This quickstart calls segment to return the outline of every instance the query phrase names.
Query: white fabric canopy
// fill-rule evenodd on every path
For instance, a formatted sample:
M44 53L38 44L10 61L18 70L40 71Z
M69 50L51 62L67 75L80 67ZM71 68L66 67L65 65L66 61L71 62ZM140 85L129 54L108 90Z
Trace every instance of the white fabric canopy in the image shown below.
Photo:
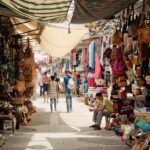
M52 26L46 26L44 30L41 35L41 43L40 43L42 50L46 51L49 54L54 57L62 57L64 56L72 50L80 41L87 31L88 29L84 27L81 28L81 25L79 29L77 26L73 28L71 26L71 33L68 33L68 29L64 27L56 26L50 25Z

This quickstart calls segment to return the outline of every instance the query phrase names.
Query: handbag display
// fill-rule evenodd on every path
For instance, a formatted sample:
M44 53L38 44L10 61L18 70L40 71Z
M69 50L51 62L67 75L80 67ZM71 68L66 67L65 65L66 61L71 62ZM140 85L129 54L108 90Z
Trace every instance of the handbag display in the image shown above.
M25 62L22 60L23 61L19 61L17 64L18 67L24 67L25 66Z
M118 91L118 98L123 100L124 99L128 98L127 97L127 92L126 94L125 90L121 89Z
M24 103L24 98L15 98L12 100L12 104L17 105L23 105Z
M119 99L119 96L114 94L112 94L111 97L113 99Z
M112 49L111 48L107 48L104 52L103 56L107 58L108 59L112 58L111 57Z
M18 80L21 81L25 81L25 75L24 77L23 73L20 73L18 77Z
M139 52L141 57L144 58L150 58L150 48L149 44L143 43L145 44L141 44L139 47Z
M140 44L145 43L149 43L150 41L150 27L147 27L145 23L145 12L147 8L145 7L148 5L149 8L149 5L147 3L149 2L147 0L145 4L145 1L143 1L143 5L142 14L140 22L140 26L139 24L140 28L137 30L137 34L139 43L142 43Z
M140 65L142 63L141 59L138 55L134 55L132 61L133 64L136 65Z
M136 75L139 76L141 75L141 68L142 67L138 66L136 68Z
M145 76L146 84L149 85L150 85L150 75L146 75L148 76Z
M141 27L143 28L139 28L137 31L138 39L139 43L149 43L150 41L150 28L148 27Z
M123 45L125 45L126 47L128 38L128 33L124 33L123 36Z
M125 70L125 62L121 59L116 59L113 64L112 67L113 74L114 73L118 75L123 75Z
M127 77L130 82L134 80L135 80L135 76L133 70L131 69L129 70L127 70L126 73Z
M126 77L124 76L119 76L118 79L119 82L126 80Z
M17 81L16 83L16 87L17 91L22 92L24 92L26 89L25 85L25 81Z
M20 60L24 59L25 57L25 52L24 54L23 50L19 50L18 52L17 50L17 59Z
M26 83L27 82L31 82L33 79L33 75L31 73L30 75L26 75L25 78Z
M118 87L126 87L127 85L127 81L126 80L124 81L118 82Z
M125 63L127 68L132 68L132 62L130 60L126 60Z
M132 90L135 96L136 95L141 95L141 88L138 86L133 87L133 90Z
M34 83L35 85L34 81L30 81L32 82L25 82L25 87L28 88L34 87Z
M25 69L23 73L25 76L32 75L32 67L29 67Z
M126 48L128 51L132 50L132 44L133 40L132 37L128 37L127 39Z
M27 58L24 59L25 63L25 66L29 67L27 66L33 66L34 62L34 59L31 57Z
M121 47L117 48L113 48L113 50L115 54L115 59L122 59L123 57L123 48Z
M112 44L116 46L119 45L121 45L122 41L121 35L121 31L120 30L116 30L112 38Z

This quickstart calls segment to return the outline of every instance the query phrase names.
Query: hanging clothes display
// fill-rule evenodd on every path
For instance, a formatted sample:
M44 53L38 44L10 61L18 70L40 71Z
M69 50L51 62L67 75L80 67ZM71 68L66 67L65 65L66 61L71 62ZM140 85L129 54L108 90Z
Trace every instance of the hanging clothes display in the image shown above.
M94 87L95 85L95 74L91 72L89 72L87 76L88 82L88 86L90 87Z
M73 54L73 65L76 65L77 64L76 57L76 53L74 49Z
M89 63L89 51L86 47L85 52L85 61L83 67L86 68L88 67Z
M82 51L81 60L81 64L84 68L85 67L86 57L86 50L84 49Z
M68 70L70 69L70 61L68 57L66 60L65 67L65 69Z
M102 68L99 58L100 53L98 52L96 52L95 57L95 78L97 79L101 77L101 68L102 70L101 66Z
M95 66L95 45L94 41L92 41L89 46L89 68L90 66L93 70Z

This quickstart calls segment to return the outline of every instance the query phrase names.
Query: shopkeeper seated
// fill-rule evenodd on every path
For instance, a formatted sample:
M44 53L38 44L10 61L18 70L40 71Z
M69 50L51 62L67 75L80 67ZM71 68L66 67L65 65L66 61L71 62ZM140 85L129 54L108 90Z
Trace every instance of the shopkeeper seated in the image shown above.
M88 110L93 112L93 122L96 124L89 126L92 127L95 129L93 130L100 130L101 128L101 122L104 115L106 118L106 125L108 121L108 119L113 112L113 106L112 102L108 99L104 97L103 97L102 93L97 93L95 97L95 100L93 102L89 102L89 105L92 107Z

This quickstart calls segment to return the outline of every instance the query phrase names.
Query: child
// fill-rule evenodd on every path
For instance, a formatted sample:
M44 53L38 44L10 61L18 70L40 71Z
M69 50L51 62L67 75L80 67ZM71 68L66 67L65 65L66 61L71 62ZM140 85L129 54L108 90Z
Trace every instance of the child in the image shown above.
M54 103L55 110L56 112L56 103L58 92L58 88L59 90L58 84L55 80L55 76L51 76L51 80L49 89L50 99L50 104L51 112L53 112L53 105Z

